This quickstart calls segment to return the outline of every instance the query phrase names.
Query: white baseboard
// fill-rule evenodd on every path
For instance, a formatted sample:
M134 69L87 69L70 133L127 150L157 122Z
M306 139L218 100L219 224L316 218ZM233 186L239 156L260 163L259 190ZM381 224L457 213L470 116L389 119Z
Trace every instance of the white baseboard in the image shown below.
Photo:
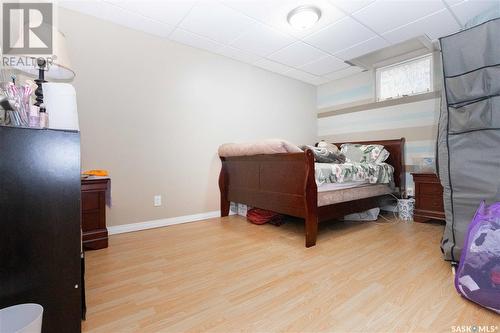
M211 218L220 217L220 211L212 211L203 213L175 217L148 221L108 227L108 234L112 235L149 229L161 227L178 224L193 222Z

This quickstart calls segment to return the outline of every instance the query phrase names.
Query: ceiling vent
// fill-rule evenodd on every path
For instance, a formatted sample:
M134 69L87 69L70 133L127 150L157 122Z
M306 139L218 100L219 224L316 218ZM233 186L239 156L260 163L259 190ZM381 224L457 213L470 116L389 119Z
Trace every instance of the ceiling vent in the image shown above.
M353 66L357 66L366 70L382 67L417 57L423 55L431 53L435 50L432 41L425 35L413 38L401 43L395 44L349 60L345 62Z

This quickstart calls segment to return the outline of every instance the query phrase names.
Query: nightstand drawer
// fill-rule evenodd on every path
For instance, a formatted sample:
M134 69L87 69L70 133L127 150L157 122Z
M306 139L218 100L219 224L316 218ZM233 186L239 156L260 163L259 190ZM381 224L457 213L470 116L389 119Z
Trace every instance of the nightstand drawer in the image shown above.
M108 236L106 225L106 193L109 187L110 180L106 178L88 178L82 180L81 187L81 213L82 217L81 222L81 226L83 234L83 246L85 250L94 249L100 249L108 246Z
M444 209L443 201L442 196L434 195L429 195L425 194L420 196L416 202L416 208L419 209L433 211L443 211Z
M442 196L443 192L442 186L438 183L418 183L417 181L416 186L416 194L429 195Z
M90 231L102 228L101 223L101 219L100 214L97 210L96 212L85 213L85 212L82 213L82 217L85 222L82 226L82 230L84 233Z
M415 200L414 221L419 222L425 222L436 219L441 220L445 220L443 197L443 189L436 174L432 173L421 172L419 173L412 173L413 178L415 185Z
M81 195L82 199L81 202L82 208L81 208L83 212L87 211L98 210L100 206L99 199L99 192L82 192Z

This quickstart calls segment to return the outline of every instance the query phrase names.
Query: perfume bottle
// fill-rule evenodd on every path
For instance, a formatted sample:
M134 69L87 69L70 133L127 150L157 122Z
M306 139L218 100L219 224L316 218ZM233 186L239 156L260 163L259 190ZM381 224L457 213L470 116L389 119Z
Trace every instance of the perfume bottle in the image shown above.
M39 116L39 120L40 128L46 128L49 126L49 122L48 115L45 108L43 104L40 107Z
M40 123L39 111L39 107L34 105L30 105L29 108L29 117L28 119L29 127L39 127Z

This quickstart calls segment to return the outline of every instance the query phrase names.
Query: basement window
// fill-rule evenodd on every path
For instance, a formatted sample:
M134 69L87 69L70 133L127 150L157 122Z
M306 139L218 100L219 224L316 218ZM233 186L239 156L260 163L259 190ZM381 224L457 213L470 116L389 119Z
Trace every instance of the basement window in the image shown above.
M407 61L376 69L376 85L377 101L381 101L391 99L431 92L433 89L433 72L432 55L426 55L426 56L415 58Z

